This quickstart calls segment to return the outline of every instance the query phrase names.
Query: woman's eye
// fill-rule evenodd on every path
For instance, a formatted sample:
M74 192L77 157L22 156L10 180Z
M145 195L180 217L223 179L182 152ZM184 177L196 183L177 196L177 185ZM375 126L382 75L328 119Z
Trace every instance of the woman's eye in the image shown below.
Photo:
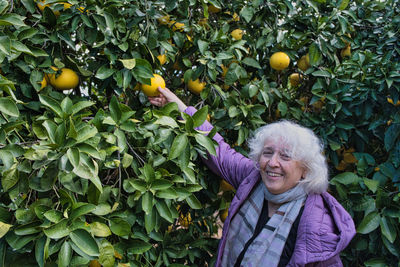
M263 155L270 155L274 152L270 151L266 150L268 151L263 151Z
M282 159L286 160L290 160L290 156L287 154L281 154Z

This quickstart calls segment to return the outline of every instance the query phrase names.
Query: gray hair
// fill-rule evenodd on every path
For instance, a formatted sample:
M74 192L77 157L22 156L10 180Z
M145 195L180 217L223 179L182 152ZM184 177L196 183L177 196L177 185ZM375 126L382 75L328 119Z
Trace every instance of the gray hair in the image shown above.
M328 168L326 159L323 153L323 147L322 143L312 130L290 121L286 120L282 120L261 127L255 132L253 137L248 141L249 149L250 147L249 157L258 164L264 145L267 141L284 143L287 146L289 155L293 159L299 161L305 169L305 174L303 178L300 182L308 195L314 193L318 194L326 191L329 183L328 178Z

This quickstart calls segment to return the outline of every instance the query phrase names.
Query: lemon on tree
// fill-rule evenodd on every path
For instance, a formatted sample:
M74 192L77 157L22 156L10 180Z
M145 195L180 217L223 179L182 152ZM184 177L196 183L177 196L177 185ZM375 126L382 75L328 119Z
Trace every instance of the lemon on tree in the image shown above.
M304 55L297 61L297 65L300 70L305 71L309 68L310 68L309 54L307 53L308 54Z
M303 75L302 75L298 73L292 73L289 77L289 81L292 86L298 86L300 84L302 79L303 79Z
M276 70L281 70L285 69L289 66L290 62L290 58L289 57L286 53L282 52L276 52L271 56L270 61L270 67Z
M231 36L236 40L241 40L244 34L243 30L239 29L236 29L231 32Z
M62 68L59 72L58 68L52 66L51 68L55 71L57 71L57 73L47 74L47 79L51 86L52 85L55 89L60 90L67 90L75 88L79 83L79 77L76 73L76 72L68 68Z
M200 80L198 79L194 80L194 82L191 78L188 83L188 89L192 92L198 94L200 94L205 87L206 83L204 82L200 82Z
M44 7L49 7L49 9L52 4L45 4L45 0L39 0L37 3L37 5L40 11L43 12L43 10L46 8ZM71 7L72 5L72 4L64 2L60 2L64 5L64 7L63 9L65 10ZM57 11L53 11L53 12L55 16L59 16L60 15L60 11L56 10Z
M164 65L165 64L167 60L167 56L164 54L160 54L162 55L158 55L157 57L158 61L159 59L160 65Z
M145 95L150 96L155 96L159 95L159 92L157 88L160 87L164 89L166 86L164 79L161 76L157 74L153 74L153 76L150 80L150 85L146 84L142 84L141 87L141 89Z
M345 48L342 49L340 54L342 58L346 57L350 57L351 55L351 45L349 44L347 44Z

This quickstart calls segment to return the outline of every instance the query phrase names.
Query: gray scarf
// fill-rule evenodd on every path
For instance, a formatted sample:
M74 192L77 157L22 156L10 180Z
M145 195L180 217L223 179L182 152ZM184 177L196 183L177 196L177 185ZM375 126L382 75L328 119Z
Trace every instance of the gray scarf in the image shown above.
M243 258L241 266L266 266L273 267L279 264L280 258L289 233L293 223L297 217L302 206L306 198L306 194L302 186L298 185L291 189L279 195L274 195L270 193L262 181L256 187L251 194L241 207L239 211L234 217L231 222L224 251L222 258L222 266L233 266L248 240L252 237L258 220L260 216L264 199L281 205L278 210L270 219L260 233L249 246Z

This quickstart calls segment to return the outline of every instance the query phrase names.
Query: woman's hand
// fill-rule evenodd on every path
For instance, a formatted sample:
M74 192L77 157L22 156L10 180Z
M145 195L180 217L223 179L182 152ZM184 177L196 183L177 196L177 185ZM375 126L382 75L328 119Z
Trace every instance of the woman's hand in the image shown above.
M173 102L177 103L178 107L178 109L182 112L188 107L183 103L181 99L180 99L172 92L167 88L164 89L160 87L158 87L158 91L161 93L157 96L152 97L148 97L150 103L153 105L161 107L167 104L168 103Z

